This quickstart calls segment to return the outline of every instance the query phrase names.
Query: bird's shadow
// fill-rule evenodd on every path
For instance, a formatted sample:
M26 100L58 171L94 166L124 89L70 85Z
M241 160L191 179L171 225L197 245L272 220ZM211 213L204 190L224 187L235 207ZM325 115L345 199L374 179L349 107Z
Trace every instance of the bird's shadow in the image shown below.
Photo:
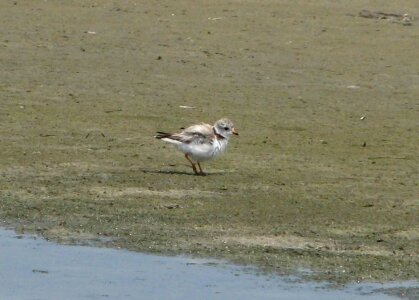
M183 171L173 170L163 170L149 169L143 168L140 170L144 173L157 174L177 175L200 176L198 177L204 176L202 177L216 175L222 174L222 172L215 172L200 174L196 174L192 172Z

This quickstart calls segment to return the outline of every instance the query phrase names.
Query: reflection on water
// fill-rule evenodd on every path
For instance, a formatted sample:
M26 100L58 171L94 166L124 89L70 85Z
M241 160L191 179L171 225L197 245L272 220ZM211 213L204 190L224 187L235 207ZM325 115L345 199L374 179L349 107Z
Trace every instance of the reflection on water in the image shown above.
M395 296L386 295L376 290L387 288L414 287L418 288L418 284L411 282L385 285L371 284L352 285L340 290L332 290L319 283L303 283L275 275L258 275L254 270L227 264L221 261L149 255L121 250L76 246L58 245L29 235L17 235L14 231L0 229L0 299L38 300L51 299L176 299L324 299L399 299Z

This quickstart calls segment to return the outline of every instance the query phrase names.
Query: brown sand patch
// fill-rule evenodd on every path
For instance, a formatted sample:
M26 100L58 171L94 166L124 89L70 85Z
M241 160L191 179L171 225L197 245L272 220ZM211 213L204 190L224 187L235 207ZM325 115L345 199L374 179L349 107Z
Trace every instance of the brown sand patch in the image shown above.
M327 252L354 255L363 255L386 256L395 255L395 253L376 247L361 245L354 249L348 249L335 240L329 239L315 239L304 237L288 235L283 235L279 236L263 236L241 237L224 237L220 240L224 243L238 243L247 246L258 246L275 248L280 249L310 250L319 250Z
M223 237L221 242L230 243L237 243L249 246L254 246L271 247L285 249L305 249L312 248L319 249L327 247L332 248L337 248L333 241L324 241L289 235L283 235L279 236L262 236L240 237Z
M172 189L165 191L159 191L151 190L144 188L133 187L121 188L115 188L109 187L98 186L90 188L90 192L104 196L113 197L138 196L158 197L179 199L191 197L196 197L211 198L220 196L219 193L209 191L205 191L193 189L189 190L181 189Z
M412 228L407 230L401 231L400 231L394 234L395 235L398 237L407 238L405 239L412 240L419 240L419 228Z

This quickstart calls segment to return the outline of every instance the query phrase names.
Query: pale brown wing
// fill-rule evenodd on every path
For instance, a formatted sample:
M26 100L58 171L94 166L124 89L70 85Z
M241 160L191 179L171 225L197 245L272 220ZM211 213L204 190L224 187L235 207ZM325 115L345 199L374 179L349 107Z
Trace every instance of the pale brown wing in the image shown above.
M180 141L184 143L197 143L195 144L211 143L213 136L214 138L214 133L211 125L203 123L197 125L193 125L185 129L180 133L171 135L170 139L171 138Z

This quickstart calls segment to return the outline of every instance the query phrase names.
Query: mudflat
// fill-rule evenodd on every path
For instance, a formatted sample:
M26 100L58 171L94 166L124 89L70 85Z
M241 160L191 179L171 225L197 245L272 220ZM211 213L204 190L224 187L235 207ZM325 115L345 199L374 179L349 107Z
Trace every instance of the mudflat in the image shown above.
M419 24L416 0L386 2L378 1L131 1L18 1L0 2L0 219L22 231L35 231L50 239L64 243L91 243L140 251L222 258L280 273L291 273L301 268L311 268L308 277L338 282L418 279L419 201L419 118ZM208 176L195 176L182 154L153 137L155 131L174 131L197 122L211 122L226 116L234 121L240 137L232 139L226 154L218 160L202 164Z

